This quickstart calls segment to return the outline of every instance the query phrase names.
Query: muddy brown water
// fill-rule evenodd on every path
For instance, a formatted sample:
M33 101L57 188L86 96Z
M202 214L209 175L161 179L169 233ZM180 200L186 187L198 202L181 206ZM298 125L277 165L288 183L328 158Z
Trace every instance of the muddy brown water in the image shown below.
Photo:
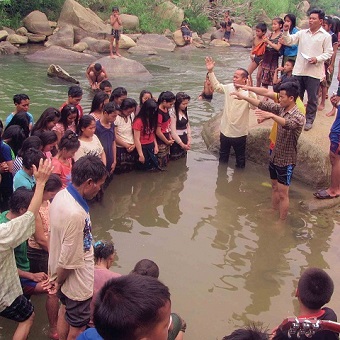
M154 76L152 80L146 83L123 79L113 79L113 86L125 85L130 96L137 99L140 91L145 88L150 89L157 96L162 90L185 91L192 96L189 112L193 135L193 144L187 158L170 163L166 171L161 173L133 173L115 176L110 186L106 191L103 202L91 205L94 239L113 239L118 253L112 270L126 275L138 260L149 257L160 266L160 279L171 288L172 309L180 314L188 324L186 339L217 339L250 322L261 322L270 329L278 324L287 316L297 312L297 304L293 296L301 271L310 266L324 268L335 280L335 292L330 306L338 310L340 274L337 269L339 260L339 213L336 209L314 213L303 211L300 206L301 200L311 197L312 190L294 181L291 187L291 205L289 218L284 225L277 224L277 216L270 211L270 182L267 169L249 162L244 170L235 169L233 158L229 165L219 165L215 156L208 153L200 134L204 122L221 110L224 98L217 93L211 103L198 101L197 97L201 91L205 76L204 55L214 55L217 61L216 74L221 81L230 83L235 67L247 67L249 51L241 48L219 49L208 50L177 51L147 58L134 57L147 67ZM12 95L23 91L31 97L31 112L38 117L47 106L59 107L66 98L68 84L46 77L47 65L26 62L23 57L7 57L0 58L0 117L4 118L12 109ZM47 323L43 297L32 297L36 312L36 317L30 338L38 340L46 339ZM89 109L92 95L87 89L84 73L87 65L60 65L78 79L86 91L82 101L86 113ZM0 339L10 339L16 324L0 317Z

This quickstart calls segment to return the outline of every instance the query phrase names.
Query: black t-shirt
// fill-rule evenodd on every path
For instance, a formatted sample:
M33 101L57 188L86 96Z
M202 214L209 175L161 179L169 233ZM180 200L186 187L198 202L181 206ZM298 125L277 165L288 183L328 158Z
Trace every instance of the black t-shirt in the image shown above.
M339 334L331 331L326 330L322 330L315 333L311 338L307 338L306 336L301 336L299 339L296 334L292 334L291 337L288 337L288 331L284 333L282 330L278 329L275 336L274 336L273 340L304 340L308 339L317 340L339 340ZM337 321L337 316L333 310L327 307L322 308L325 312L322 316L318 317L319 320Z

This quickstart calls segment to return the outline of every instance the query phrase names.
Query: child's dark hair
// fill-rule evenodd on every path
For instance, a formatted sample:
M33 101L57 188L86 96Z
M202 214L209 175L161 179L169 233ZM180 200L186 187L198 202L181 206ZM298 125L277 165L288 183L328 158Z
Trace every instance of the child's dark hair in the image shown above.
M114 99L119 98L119 97L127 95L127 90L123 87L118 87L114 89L111 94L109 101L114 101Z
M296 26L296 16L293 14L289 13L284 16L284 21L286 18L290 18L289 19L291 22L291 24L289 32L292 33L293 30Z
M114 254L115 250L113 242L109 241L97 241L94 245L94 255L95 263L96 263L101 259L107 259L110 255Z
M66 131L68 127L68 123L67 118L72 114L76 114L75 124L77 127L79 118L79 112L76 106L69 104L63 107L61 111L61 116L59 122L60 123L63 125L65 131Z
M279 17L276 17L272 19L272 21L276 21L279 25L281 29L282 28L284 23L283 19Z
M143 104L142 99L145 93L146 94L150 94L151 98L153 98L152 93L150 91L146 90L142 90L140 93L139 98L139 103L141 107Z
M188 22L184 20L183 22L182 20L181 26L189 26L189 23Z
M102 70L102 65L99 63L95 63L94 65L94 69L98 72Z
M16 113L9 123L7 125L5 129L5 131L10 127L14 125L17 125L21 127L26 137L26 139L29 135L29 126L30 122L29 121L29 117L26 111L21 111L17 113Z
M42 143L41 139L37 136L31 136L24 140L24 141L21 148L18 152L18 156L22 158L24 154L28 149L33 148L40 150L42 147Z
M262 22L258 23L255 27L255 28L260 30L264 33L268 32L267 31L267 27L266 23Z
M105 100L108 100L109 98L108 94L102 91L98 91L94 96L94 98L93 98L90 112L93 112L103 107Z
M13 100L14 104L19 104L22 103L20 102L24 100L28 100L31 99L27 96L29 95L24 94L17 94L13 96Z
M51 107L49 107L43 112L33 127L30 135L34 135L36 131L43 130L47 130L47 124L56 120L59 121L61 114L59 110L55 108Z
M108 102L110 103L106 103L103 108L103 112L109 114L110 114L116 111L121 111L120 107L115 103L113 102Z
M3 133L2 138L3 140L7 140L7 143L11 148L15 155L17 155L27 137L26 136L21 126L15 125L11 125L13 126L8 126Z
M293 59L287 59L286 62L290 62L293 67L294 67L295 63L295 60Z
M123 110L131 109L132 108L136 108L137 106L137 102L132 98L126 98L126 100L125 98L120 106L120 109Z
M20 210L23 209L27 210L34 194L34 192L24 187L18 187L13 193L9 199L9 203L8 201L10 211L15 213L16 214L20 214Z
M69 130L67 130L60 140L58 146L59 151L63 150L64 149L68 151L73 150L78 150L79 146L80 148L80 143L77 136L73 131Z
M294 81L288 81L283 83L282 83L279 88L279 91L285 91L288 97L293 96L294 98L294 100L295 102L299 95L299 85Z
M115 6L113 7L112 8L112 13L114 11L118 11L119 13L119 7Z
M40 139L42 142L42 146L44 150L44 147L50 144L52 144L58 141L58 137L55 131L37 131L36 134Z
M171 102L175 100L175 95L170 91L165 91L161 92L158 98L158 100L157 104L160 105L163 101L167 102Z
M170 302L170 295L168 287L155 278L139 275L125 275L108 281L99 292L95 305L93 317L94 323L99 334L105 339L116 339L125 340L143 338L147 336L161 320L160 309Z
M91 115L84 115L84 116L80 118L79 123L77 127L77 133L80 137L82 134L82 128L86 128L91 125L92 122L95 122L95 118Z
M83 95L83 91L81 87L76 85L72 85L74 86L70 86L68 92L68 96L74 98L81 97Z
M254 324L250 325L245 327L246 328L241 328L234 331L229 335L225 336L222 340L268 340L269 338L269 334L268 329L262 329L262 327L260 327Z
M153 277L156 278L160 277L159 276L159 268L157 264L153 261L148 259L143 259L139 261L138 261L135 266L133 270L132 269L131 274L135 274Z
M90 179L95 183L96 183L108 174L106 168L106 167L99 157L92 155L86 155L77 160L74 164L72 168L71 173L72 183L77 186L81 185Z
M220 23L220 27L224 29L226 28L226 22L225 21L221 21Z
M174 105L175 109L176 117L178 121L179 117L179 107L181 103L185 100L189 100L190 102L191 97L187 94L184 92L178 92L176 95L176 100ZM188 119L187 111L187 108L186 107L183 111L183 112Z
M154 99L150 98L142 105L139 114L135 117L135 121L137 119L141 119L143 124L143 133L144 135L148 135L156 131L157 125L157 117L158 119L157 112L158 106Z
M100 90L104 91L105 87L109 87L113 88L112 87L111 83L107 80L103 80L100 84Z
M46 182L44 189L44 192L52 192L59 191L62 187L62 182L60 178L57 174L51 174Z
M28 149L23 156L22 162L23 166L24 167L29 170L31 169L34 164L38 170L40 159L46 160L46 157L42 151L33 148L29 149Z
M323 270L318 268L307 268L302 274L299 280L298 285L298 295L299 299L304 306L312 310L318 310L323 306L330 301L332 295L334 290L334 285L333 281L329 275Z

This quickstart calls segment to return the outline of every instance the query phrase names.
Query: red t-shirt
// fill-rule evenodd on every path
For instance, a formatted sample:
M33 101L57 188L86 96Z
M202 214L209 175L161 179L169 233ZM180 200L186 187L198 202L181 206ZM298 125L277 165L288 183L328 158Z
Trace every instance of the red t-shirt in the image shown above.
M143 123L141 119L137 118L133 123L133 129L139 131L140 131L140 141L142 145L145 144L153 143L155 139L155 133L154 129L149 129L149 130L147 134L144 134L144 127Z
M83 109L81 105L79 104L76 105L76 106L78 110L79 116L79 120L83 115ZM59 109L60 112L65 106L69 104L70 103L64 102L60 108Z

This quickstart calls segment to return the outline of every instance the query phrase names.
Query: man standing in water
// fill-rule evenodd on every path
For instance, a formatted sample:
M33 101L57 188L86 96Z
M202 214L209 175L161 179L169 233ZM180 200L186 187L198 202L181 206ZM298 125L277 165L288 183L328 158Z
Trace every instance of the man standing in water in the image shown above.
M269 102L265 102L246 96L241 92L236 92L230 93L238 99L247 101L253 105L258 107L262 112L256 113L257 118L261 120L272 119L278 124L278 129L276 142L270 157L269 170L272 183L272 205L275 210L279 210L279 215L281 220L285 220L288 214L289 202L289 187L296 162L297 154L297 144L305 119L304 115L300 112L296 106L296 100L299 93L298 84L291 82L286 82L280 86L279 99L279 104Z
M89 155L81 158L75 163L72 169L72 183L58 193L51 204L50 211L50 244L54 245L50 248L49 261L49 274L51 282L62 304L60 308L58 319L58 332L60 340L75 340L80 333L84 330L90 319L90 304L93 293L94 271L94 259L93 252L90 215L86 199L91 199L96 196L105 181L107 174L106 167L98 157Z
M331 40L331 35L323 29L322 25L325 14L321 9L314 9L310 11L309 20L309 29L301 30L294 34L290 35L289 32L290 24L285 22L283 26L283 31L282 40L283 44L289 46L298 44L298 53L293 70L293 75L299 80L300 86L299 97L303 100L305 91L307 91L308 99L306 110L306 123L304 128L305 132L311 129L316 116L318 101L318 92L320 84L320 80L323 76L324 72L324 62L332 56L333 50Z

